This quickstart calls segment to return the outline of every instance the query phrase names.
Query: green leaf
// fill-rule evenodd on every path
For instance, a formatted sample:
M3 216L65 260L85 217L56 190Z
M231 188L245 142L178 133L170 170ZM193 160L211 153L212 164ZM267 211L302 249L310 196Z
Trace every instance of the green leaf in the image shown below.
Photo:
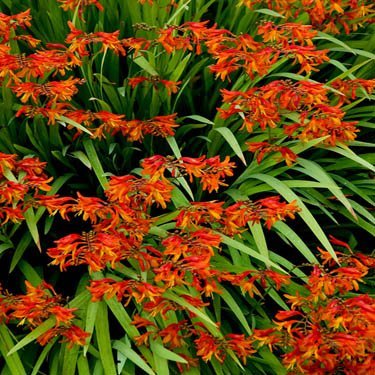
M66 343L63 350L64 350L62 369L62 374L67 375L75 375L77 363L78 355L80 349L78 345L75 345L71 348L70 349Z
M105 174L100 161L94 145L93 141L89 139L85 139L84 141L83 139L83 145L85 149L88 159L103 189L105 190L107 186L108 182L105 176Z
M81 151L74 151L70 154L82 162L87 168L91 170L92 168L91 164L89 160L86 155Z
M97 318L95 324L95 329L99 350L101 361L104 371L105 375L117 375L116 368L112 352L111 340L110 336L108 314L107 307L106 303L103 301L99 303Z
M222 234L220 234L222 238L223 243L236 249L251 256L251 257L256 259L277 269L284 272L284 270L278 265L272 262L267 258L260 254L255 250L251 248L248 244L245 244L226 236Z
M281 221L277 221L273 226L273 227L289 240L299 251L310 263L318 263L317 259L313 253L302 239L285 223Z
M199 122L202 123L210 125L214 125L214 122L202 116L198 115L190 115L183 118L186 118L191 119Z
M86 375L90 374L90 369L88 361L86 356L82 355L80 355L77 362L78 371L78 375Z
M88 304L86 314L85 331L91 335L87 338L86 344L84 347L83 352L85 357L91 340L93 331L94 331L94 327L97 316L99 305L99 303L90 301Z
M9 356L16 352L27 345L35 340L46 332L55 325L55 319L51 317L45 321L28 334L14 346L10 349L7 355Z
M61 125L66 126L65 122L66 123L78 129L79 130L88 134L91 136L93 135L91 131L86 128L75 121L71 119L64 116L59 116L59 120L62 120L57 122L61 124Z
M114 342L113 348L119 351L137 366L150 375L156 375L154 371L152 369L142 358L139 354L134 351L131 347L122 342L118 340Z
M342 192L340 188L336 185L335 181L330 177L320 165L312 161L301 158L299 158L297 163L305 168L302 172L309 176L310 176L323 184L327 185L329 190L346 208L353 216L356 219L356 215L351 205L348 200Z
M228 128L222 127L218 127L220 128L215 128L212 130L219 132L224 138L228 143L236 155L243 163L246 167L247 164L243 154L240 146L237 140L232 131Z
M159 74L151 64L142 56L137 56L133 61L149 74L153 76L159 76Z
M342 47L348 52L349 52L355 55L358 54L353 49L346 44L340 40L334 37L333 36L320 31L318 31L318 36L314 37L313 40L326 40L331 42Z
M164 346L157 342L151 340L150 343L152 352L163 358L167 360L170 360L176 362L184 363L188 363L184 358L173 352L165 348Z
M246 330L247 334L251 335L252 332L247 320L243 313L241 308L237 303L230 293L224 288L222 288L222 293L220 294L220 298L222 298L229 307L231 309L231 313L232 313L236 316L238 320Z
M167 290L169 291L167 291L163 293L163 297L168 299L186 308L200 318L206 323L206 327L210 330L210 332L217 336L217 335L221 335L219 330L217 329L217 325L202 311L189 303L183 298L179 296L171 291Z
M335 152L348 158L370 170L375 173L375 167L371 164L362 158L351 150L344 146L346 148L339 147L335 146L337 147L330 147L329 150Z
M320 226L314 217L305 205L297 195L281 181L271 176L263 174L255 174L249 177L254 178L262 181L266 183L272 187L289 202L295 200L298 206L301 210L299 214L306 224L319 240L327 251L329 252L334 259L338 262L337 256L328 239Z
M249 226L255 242L260 253L264 258L269 259L269 253L263 229L261 224L259 223L255 223L253 224L249 224ZM269 262L264 263L268 269L269 267Z
M37 224L37 220L35 216L34 210L31 206L24 214L25 220L31 235L36 245L40 252L42 251L40 243L40 241Z
M37 375L41 373L40 371L39 371L41 367L45 362L47 357L56 341L57 341L57 338L55 338L44 347L42 351L37 360L33 366L33 370L31 374L32 375Z
M171 136L166 138L166 139L172 150L175 157L178 159L182 157L181 153L175 138ZM194 196L192 191L189 185L184 177L177 177L176 179L181 185L187 193L192 200L193 202L194 200Z
M254 12L263 14L268 15L273 17L284 18L286 17L270 9L264 8L262 9L254 10Z
M26 375L26 372L24 368L21 360L18 354L14 350L11 354L11 349L13 345L13 341L10 334L9 330L5 324L1 323L0 326L0 350L2 357L5 361L11 373L15 375Z

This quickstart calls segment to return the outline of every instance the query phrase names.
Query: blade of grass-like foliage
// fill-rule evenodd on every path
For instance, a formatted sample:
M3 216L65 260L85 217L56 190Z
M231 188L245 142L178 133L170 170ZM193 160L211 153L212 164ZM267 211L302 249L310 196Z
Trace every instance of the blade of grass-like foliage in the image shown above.
M78 358L77 365L78 371L78 375L85 375L90 374L90 369L88 361L86 356L82 355L81 354Z
M174 187L171 194L171 199L176 208L179 209L179 208L189 206L189 201L181 191L181 190L174 186Z
M156 375L154 371L152 369L139 355L139 354L134 351L130 346L131 345L127 345L121 341L117 340L115 342L114 340L113 348L119 351L132 362L137 366L148 374L151 375Z
M184 363L188 363L184 358L173 352L165 348L164 346L157 342L151 340L150 343L151 348L152 352L165 359L168 360L176 362Z
M175 138L170 136L166 138L167 141L172 150L173 153L176 158L181 158L181 153ZM194 201L194 196L192 191L185 178L183 177L179 177L175 180L177 180L185 190L191 199Z
M87 139L83 140L83 145L85 149L88 159L89 160L96 175L103 189L105 190L108 182L105 176L105 174L99 158L94 145L93 141L90 139Z
M274 354L267 348L263 347L258 350L258 352L261 356L261 357L265 359L268 366L269 366L274 370L276 375L282 375L287 374L287 370L282 364L275 354Z
M112 350L109 328L108 311L106 303L104 301L100 301L98 309L97 318L95 322L95 331L98 344L101 361L104 371L105 375L116 375L116 367L114 361Z
M26 260L23 259L19 262L18 267L25 277L33 286L37 286L41 284L42 280L43 281L41 277L38 273Z
M289 307L274 289L268 289L267 291L267 295L273 299L281 308L285 310L289 310Z
M79 130L88 134L91 136L93 135L91 131L86 128L75 121L71 119L64 116L59 116L59 120L58 123L62 124L60 125L66 126L65 122L66 123L78 129Z
M23 366L21 359L17 353L10 354L9 350L13 347L13 341L9 332L9 330L5 324L0 323L0 351L4 360L12 374L22 375L26 375L26 372Z
M35 244L40 252L42 251L40 243L40 239L37 225L37 221L35 215L34 209L31 206L24 214L25 220L30 233L33 239Z
M331 177L339 182L344 186L349 189L363 199L373 206L375 206L375 201L367 194L355 184L355 180L354 182L352 182L345 178L341 176L331 173L330 174Z
M53 346L57 340L57 338L55 338L44 347L36 362L33 366L33 370L31 374L29 375L37 375L41 373L39 370L40 370L51 350Z
M150 63L150 62L145 59L146 58L140 55L141 56L139 56L132 60L138 65L145 71L149 74L153 76L159 76L159 74L155 69Z
M281 181L271 176L263 174L255 174L249 177L258 179L266 183L272 187L289 202L295 200L298 206L301 210L299 214L324 247L331 255L338 263L338 260L336 254L324 232L314 217L298 196L289 188Z
M175 21L177 25L178 24L178 20L177 18L180 14L181 12L186 11L189 9L188 5L190 4L191 0L187 0L184 2L185 1L180 2L178 7L177 9L169 19L168 18L167 24L176 24L174 23Z
M342 79L348 77L352 79L353 79L357 78L352 74L357 70L371 62L372 62L371 59L367 60L364 61L354 66L349 69L339 61L338 61L334 59L330 59L329 62L330 63L335 66L343 72L342 74L336 76L326 83L328 85L332 82L337 79Z
M356 219L356 215L350 203L341 190L330 176L325 171L320 165L312 161L301 158L299 158L297 162L298 164L304 166L305 170L298 168L294 168L315 179L323 184L325 184L331 192L347 209Z
M82 153L84 152L77 150L79 151L75 151L71 152L71 155L75 158L81 161L87 168L91 170L92 168L91 164L88 158L85 153Z
M118 322L131 339L135 337L140 335L139 331L135 326L131 324L132 320L126 310L124 306L118 301L114 298L106 299L105 301L112 313L114 315ZM140 347L139 349L142 354L147 360L153 366L153 358L151 353L149 349L145 347Z
M9 356L16 352L22 348L35 340L55 325L55 319L51 317L45 321L37 327L27 335L14 346L10 349L7 355Z
M29 232L25 232L27 233L24 233L20 241L17 246L12 258L11 264L10 266L9 273L13 272L13 271L19 262L23 255L26 250L30 244L32 240L31 234Z
M375 172L375 167L367 161L362 158L351 150L343 145L341 146L343 147L334 146L336 147L330 147L329 150L339 154L346 157L347 158L353 160L354 162L359 164L372 171L373 172Z
M281 221L277 221L273 226L273 227L289 240L300 253L311 263L319 263L317 259L307 245L302 239L302 238L298 236L296 232L292 229L285 223Z
M349 199L349 201L354 209L355 210L361 215L369 221L370 223L375 224L375 219L374 217L366 208L354 201Z
M375 54L371 53L370 51L362 49L352 48L352 52L353 51L358 55L371 59L372 61L375 60ZM344 49L339 47L337 48L332 48L329 50L333 51L342 52L348 52Z
M236 316L238 320L242 325L245 329L248 335L251 335L252 332L247 320L242 311L240 307L232 296L225 288L221 288L222 292L220 295L220 299L221 297L229 307L230 308L232 313Z
M264 258L268 260L265 264L268 269L270 267L269 262L269 253L266 240L264 234L262 226L260 223L255 223L249 225L250 230L252 234L257 247L260 253Z
M272 262L267 258L260 254L256 251L247 245L224 235L220 234L222 238L222 242L227 245L239 250L240 251L249 255L253 258L257 259L265 264L269 263L269 266L273 267L281 271L283 271L283 269L278 265Z
M178 57L176 54L177 60L175 66L168 66L169 70L173 71L172 72L169 78L169 80L176 81L178 81L180 78L189 61L191 57L191 54L189 54L182 59L182 60L178 58Z
M75 345L71 348L69 348L66 343L64 346L63 352L64 350L62 365L62 374L67 375L75 375L79 351L80 349L78 345Z
M284 18L286 17L278 13L277 12L267 8L263 8L261 9L254 10L254 12L263 14L274 17L280 18Z
M198 115L188 115L190 116L186 116L183 118L188 118L198 122L203 123L209 125L214 125L214 123L210 120L202 116Z
M230 146L236 155L242 162L246 167L247 164L243 154L240 146L237 140L232 131L228 128L222 127L218 127L220 128L214 128L213 131L216 131L220 133L224 138Z
M355 223L355 225L362 229L366 231L372 236L374 237L375 235L375 225L372 224L366 221L360 216L355 221L353 218L347 211L342 209L338 209L338 210L340 213L351 221Z
M224 375L222 366L214 357L210 362L214 369L215 373L215 375ZM208 372L205 373L208 375Z
M208 316L208 315L199 309L195 307L189 303L183 298L179 296L171 291L167 290L169 291L167 291L163 293L163 297L164 297L170 300L187 309L193 313L198 317L204 322L207 329L215 336L221 336L220 332L217 327L217 326Z
M340 40L326 33L319 31L318 32L317 36L312 39L315 40L326 40L332 42L332 43L340 46L346 50L346 51L356 55L356 54L355 50L354 50L346 44Z
M84 346L83 351L84 356L86 356L87 351L92 337L92 334L94 330L95 323L97 316L99 305L99 303L90 301L87 307L86 313L85 330L86 332L90 334L86 341L86 345Z

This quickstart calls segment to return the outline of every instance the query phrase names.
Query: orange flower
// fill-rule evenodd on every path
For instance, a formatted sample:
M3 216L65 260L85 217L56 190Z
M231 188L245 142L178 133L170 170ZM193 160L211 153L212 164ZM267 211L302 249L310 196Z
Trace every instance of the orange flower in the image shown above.
M1 225L5 225L6 223L10 221L14 223L19 223L24 220L24 209L19 208L7 207L0 206L0 219Z
M72 208L74 204L73 198L69 197L60 197L57 195L34 195L34 198L39 206L46 207L48 212L50 216L55 216L58 212L64 220L69 220L68 214L72 211Z
M161 85L166 88L168 95L170 95L178 92L179 87L177 86L183 81L178 81L178 82L162 79L158 76L147 77L141 76L142 77L138 77L128 78L128 83L133 89L141 83L146 82L147 82L151 83L156 90L158 89L160 85Z
M104 9L103 7L98 0L58 0L59 3L61 3L60 7L65 11L69 10L74 11L78 6L80 16L83 16L82 15L84 8L90 5L94 5L98 10L103 11Z
M245 335L241 334L228 334L224 337L226 338L226 343L227 347L235 352L245 365L246 363L246 359L254 353L256 352L252 346L252 341L253 341L251 337L245 337Z
M64 338L61 342L67 342L68 344L68 348L70 348L74 345L79 345L83 346L86 344L86 340L90 335L90 334L86 332L81 328L75 325L72 325L68 327L64 327L60 332L61 336L65 337Z
M196 345L197 351L196 355L202 358L205 362L210 361L213 355L220 363L224 362L226 355L224 349L224 345L223 341L210 335L210 334L203 332L198 332L199 337L193 341Z
M159 335L162 339L163 344L169 345L172 349L173 349L185 346L185 341L183 340L185 336L181 331L184 325L188 321L184 320L183 320L178 323L174 323L170 324L166 327L158 332L158 337Z
M18 27L25 28L31 26L31 22L32 17L30 15L30 9L27 9L26 11L13 15L8 16L0 12L0 36L2 44L6 43L10 40L11 31L16 29Z
M76 212L76 216L81 216L84 221L90 220L92 224L96 224L99 219L106 219L112 213L106 202L99 198L93 197L86 197L82 196L78 191L77 196L76 202L71 208L71 212Z
M257 154L256 159L259 165L266 154L273 152L280 152L287 165L290 166L297 160L297 155L291 150L287 147L280 146L276 145L272 145L267 142L246 142L249 151Z
M108 189L106 190L106 194L110 201L113 202L117 201L135 208L142 206L148 207L155 203L163 208L166 208L166 204L171 198L171 191L173 190L173 186L166 180L157 180L155 181L138 178L129 175L119 177L113 176L110 180Z
M78 91L77 84L83 84L85 81L78 78L69 78L64 81L50 81L45 84L39 84L31 82L17 83L13 85L12 89L15 93L17 97L21 97L21 102L25 103L31 98L35 103L40 96L45 96L53 102L60 101L69 101Z
M100 271L106 267L108 262L113 269L116 263L128 256L129 245L122 237L115 234L103 233L93 233L95 232L85 233L81 235L75 234L71 234L55 241L56 247L48 249L47 253L53 260L50 264L60 266L60 270L65 271L69 266L88 265L90 272Z
M86 47L92 43L101 43L102 45L100 52L104 52L108 50L112 50L116 54L125 56L126 52L121 41L119 38L120 31L119 30L112 33L101 32L89 33L88 34L83 31L78 29L74 26L72 22L68 21L70 32L67 36L65 42L70 45L70 52L77 52L79 56L83 56L90 55Z
M7 154L0 152L0 177L2 177L5 171L14 169L14 168L16 164L16 159L17 155L13 154Z
M202 224L215 222L219 221L223 212L223 207L224 202L210 201L212 202L191 202L191 204L188 208L181 209L179 215L175 218L176 222L176 226L183 228L196 228Z
M129 141L142 141L144 135L149 134L156 136L160 136L165 138L169 136L173 136L175 134L173 128L180 126L175 121L177 114L171 114L173 115L157 116L148 120L133 120L127 121L125 126L121 130L123 135L127 137Z

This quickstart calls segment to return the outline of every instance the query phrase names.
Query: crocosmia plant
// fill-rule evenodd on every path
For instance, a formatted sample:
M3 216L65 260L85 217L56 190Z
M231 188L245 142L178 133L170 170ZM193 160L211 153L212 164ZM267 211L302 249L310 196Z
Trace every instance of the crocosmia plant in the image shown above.
M375 257L371 245L375 231L374 206L373 102L375 86L374 71L374 7L370 0L124 0L1 0L0 9L0 371L2 375L138 375L190 375L371 374L375 367Z

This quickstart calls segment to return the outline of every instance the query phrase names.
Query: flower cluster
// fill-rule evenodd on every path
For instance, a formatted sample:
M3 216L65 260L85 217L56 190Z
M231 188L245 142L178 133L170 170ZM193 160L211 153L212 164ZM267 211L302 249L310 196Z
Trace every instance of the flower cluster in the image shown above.
M348 292L357 291L359 287L358 283L363 282L363 278L375 264L375 258L359 253L352 253L347 244L332 237L332 243L345 247L350 250L347 254L339 252L336 253L340 262L339 267L328 252L320 250L323 261L323 266L314 265L307 282L307 293L302 295L298 294L285 296L291 304L291 310L278 312L275 317L274 328L263 330L255 330L254 337L257 343L256 347L267 345L271 348L282 348L287 353L283 355L283 364L294 373L309 374L325 374L338 372L349 375L359 374L371 372L375 358L373 352L375 343L373 331L374 327L375 299L365 294L348 296Z
M311 39L317 34L310 26L294 23L290 23L279 26L270 21L258 27L258 33L264 42L258 42L248 34L235 35L224 29L219 29L215 26L207 27L208 21L203 22L188 22L180 26L171 26L166 29L160 29L158 41L168 54L176 50L191 50L196 49L196 54L202 53L202 45L206 48L207 52L216 62L209 69L224 81L230 74L241 69L253 79L256 74L265 75L269 70L280 58L285 57L292 60L294 64L298 63L301 67L299 73L317 71L317 66L329 60L327 56L327 50L317 50Z
M136 338L137 345L147 345L151 339L161 338L163 343L172 349L178 349L186 345L185 339L193 340L196 352L196 356L207 362L214 357L222 364L225 359L228 351L232 351L246 364L247 357L251 356L255 351L252 346L252 338L243 334L228 334L223 337L216 337L203 329L201 325L190 323L186 320L181 321L177 323L171 323L161 330L151 321L137 314L133 320L132 324L139 328L148 328L146 332ZM191 358L178 352L187 362L188 367L197 365L197 359ZM179 366L180 371L183 372L183 367Z
M226 109L219 108L220 115L223 119L227 119L234 115L239 115L243 119L242 128L251 133L258 125L262 130L275 128L282 126L285 134L291 137L299 139L304 142L322 137L326 137L323 142L333 146L338 142L346 142L354 140L358 131L355 121L348 122L344 120L345 113L341 107L343 103L356 98L361 88L370 94L374 88L373 80L356 79L354 80L338 80L333 82L332 86L336 91L330 92L329 87L317 82L306 80L295 82L288 80L277 80L260 87L254 87L245 92L237 91L222 90L223 102L230 105ZM248 142L248 149L252 152L258 152L256 160L260 163L265 154L272 152L280 152L284 160L289 165L296 160L296 155L287 147L267 142ZM285 122L289 114L298 115L300 120L292 125ZM329 94L333 95L338 101L337 105L332 105Z
M67 342L70 346L75 345L84 345L89 334L84 331L78 326L73 324L75 317L74 312L78 309L72 308L64 307L62 303L62 297L56 293L53 287L45 282L38 286L34 286L26 280L26 293L17 295L5 294L0 294L0 320L13 321L18 321L18 325L24 325L33 330L48 319L55 318L55 325L38 338L38 342L42 345L46 344L55 337L61 336L63 342Z
M166 89L169 96L170 95L178 92L178 85L182 82L180 81L177 82L163 79L162 79L158 76L144 77L146 76L140 76L138 77L130 78L128 79L128 83L133 89L143 82L147 82L152 84L155 89L158 89L159 85L160 85Z
M343 31L348 34L352 31L356 31L360 27L373 21L373 2L366 0L339 0L335 1L327 0L270 0L266 1L262 0L239 0L239 5L244 5L251 9L262 7L267 7L285 16L288 20L294 18L302 13L307 13L314 28L318 29L331 34L338 34Z
M216 229L224 233L232 236L236 234L240 234L247 223L258 223L263 219L269 230L275 222L281 220L288 218L295 219L295 213L299 211L295 201L289 203L281 202L279 196L274 196L252 201L241 201L223 208L224 202L210 201L212 202L192 202L190 206L181 209L179 214L176 218L176 226L185 229L193 229L203 225L214 224Z
M38 158L28 157L21 160L17 160L17 156L12 154L5 154L0 152L0 222L2 226L9 222L17 223L24 220L24 214L29 208L33 206L33 196L50 190L50 183L53 179L47 176L44 171L46 164L45 162L41 162Z
M219 186L227 186L223 181L223 178L233 176L233 169L235 166L227 156L222 162L219 156L208 158L204 155L198 158L182 157L176 160L170 157L166 157L159 155L155 155L151 157L145 158L142 162L143 174L151 176L151 179L160 178L166 181L165 173L168 169L173 177L179 177L187 175L192 183L194 177L199 179L202 185L202 189L210 192L219 190Z

